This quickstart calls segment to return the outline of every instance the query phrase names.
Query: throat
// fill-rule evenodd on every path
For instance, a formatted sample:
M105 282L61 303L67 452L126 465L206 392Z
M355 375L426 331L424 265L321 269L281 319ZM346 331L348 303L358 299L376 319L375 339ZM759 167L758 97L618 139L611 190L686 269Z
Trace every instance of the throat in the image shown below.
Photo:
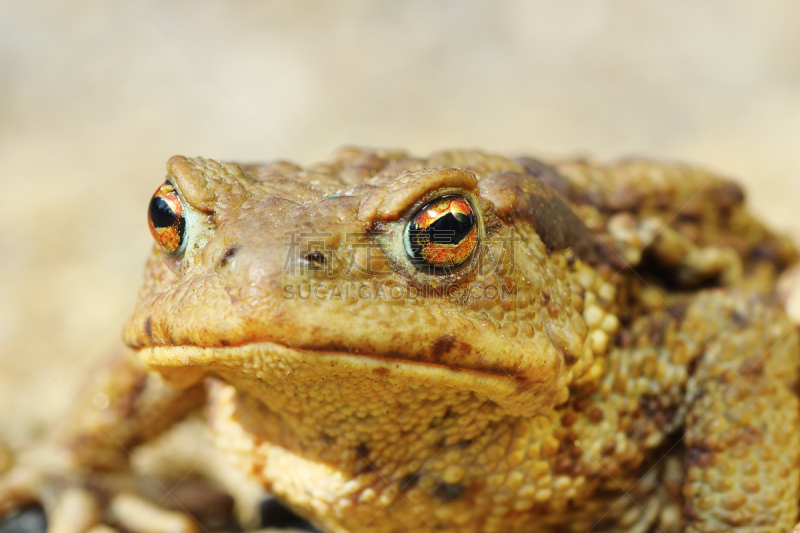
M210 380L209 412L213 428L226 428L233 424L254 443L263 443L274 452L277 448L311 462L334 465L339 472L349 477L372 471L395 477L413 474L415 465L451 446L464 449L486 431L487 427L507 417L503 409L493 402L470 391L440 388L430 385L411 385L378 380L343 381L333 378L310 382L279 381L268 387L255 387L251 378L244 378L239 374Z

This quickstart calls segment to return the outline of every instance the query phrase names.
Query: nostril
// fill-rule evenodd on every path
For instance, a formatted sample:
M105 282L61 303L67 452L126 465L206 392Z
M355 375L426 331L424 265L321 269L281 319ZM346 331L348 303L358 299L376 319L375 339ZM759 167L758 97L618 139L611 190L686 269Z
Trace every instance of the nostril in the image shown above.
M305 255L304 258L309 264L309 270L323 270L327 264L327 258L322 252L316 251Z
M233 259L238 250L237 245L231 245L222 255L218 263L218 267L223 267L227 266L229 262Z

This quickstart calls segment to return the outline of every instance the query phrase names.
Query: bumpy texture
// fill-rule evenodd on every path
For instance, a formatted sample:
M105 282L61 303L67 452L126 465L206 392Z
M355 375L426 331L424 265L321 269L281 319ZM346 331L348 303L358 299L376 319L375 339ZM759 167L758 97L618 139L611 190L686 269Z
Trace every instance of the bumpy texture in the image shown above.
M636 160L607 165L583 161L545 163L529 158L510 159L474 151L449 151L418 159L404 153L346 148L325 163L302 168L283 161L261 166L172 157L167 178L180 194L186 216L185 248L173 255L155 246L137 308L124 335L138 362L122 355L87 386L85 410L53 440L86 479L95 471L121 468L126 456L119 452L152 436L205 400L210 424L236 467L248 473L325 531L336 532L722 531L779 532L790 530L798 518L800 455L797 330L782 308L792 288L776 293L777 279L799 259L791 242L768 231L745 211L742 190L732 182L691 167ZM452 193L465 197L476 213L479 242L475 252L456 269L423 269L408 256L404 228L423 204ZM13 471L0 496L9 506L37 497L34 483ZM135 530L113 507L105 519Z

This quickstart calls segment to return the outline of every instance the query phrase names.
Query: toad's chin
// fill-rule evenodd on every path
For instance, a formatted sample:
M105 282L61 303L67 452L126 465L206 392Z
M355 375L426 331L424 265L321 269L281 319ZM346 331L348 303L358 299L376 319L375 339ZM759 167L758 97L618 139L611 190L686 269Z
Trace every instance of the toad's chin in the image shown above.
M245 390L255 390L259 387L270 387L287 380L296 383L310 383L322 380L338 381L349 384L360 383L367 387L370 381L388 383L402 389L425 385L469 391L484 396L505 408L512 415L528 415L558 403L559 389L566 387L563 379L540 383L523 383L513 376L398 358L353 354L345 352L299 349L269 342L256 342L245 345L226 347L161 346L143 348L137 351L141 361L173 387L181 388L190 386L210 376L219 376L232 384L246 386Z

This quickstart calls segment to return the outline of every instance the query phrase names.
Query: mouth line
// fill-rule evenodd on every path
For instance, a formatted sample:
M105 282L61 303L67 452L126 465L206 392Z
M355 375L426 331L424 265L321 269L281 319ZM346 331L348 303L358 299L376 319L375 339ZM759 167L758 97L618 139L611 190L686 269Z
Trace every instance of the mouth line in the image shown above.
M252 340L236 343L229 343L212 346L204 346L189 344L165 344L138 346L129 346L133 351L140 352L151 350L173 350L177 351L192 350L208 350L219 351L246 350L253 347L274 347L283 351L306 356L315 355L323 357L337 357L358 359L362 360L383 361L389 364L394 363L444 369L455 373L465 372L494 378L515 380L515 374L504 369L478 369L403 356L406 354L389 355L346 350L333 346L298 347L271 340Z
M297 348L269 341L256 341L234 345L210 347L187 345L161 345L138 347L134 349L141 360L148 366L162 373L172 374L184 369L188 372L205 370L204 374L227 373L233 370L256 375L269 374L270 364L279 364L282 368L289 367L295 379L320 379L320 368L330 375L341 373L352 375L354 379L400 379L418 382L434 382L460 389L468 389L481 394L506 396L518 390L519 383L514 376L507 373L481 371L462 367L455 367L433 362L332 350Z

